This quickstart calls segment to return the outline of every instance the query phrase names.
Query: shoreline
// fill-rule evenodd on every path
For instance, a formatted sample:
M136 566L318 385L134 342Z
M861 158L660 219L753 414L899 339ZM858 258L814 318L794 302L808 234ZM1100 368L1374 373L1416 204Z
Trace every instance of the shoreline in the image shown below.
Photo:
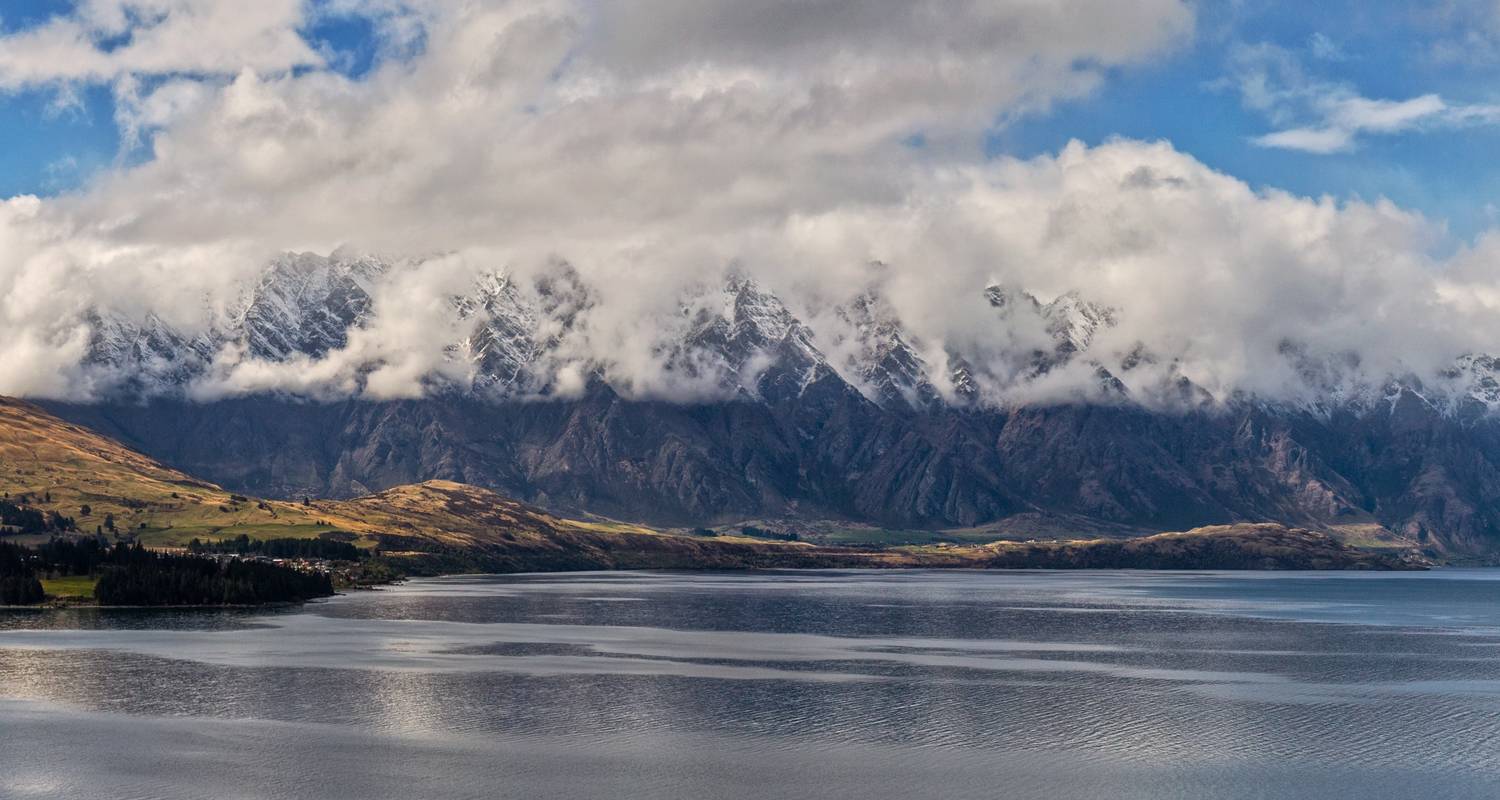
M938 564L887 565L867 565L853 566L790 566L706 567L633 567L495 572L463 571L405 576L384 584L347 589L328 596L299 601L279 601L261 604L191 605L103 605L95 603L48 602L31 605L0 605L0 611L118 610L127 611L240 610L269 610L297 607L368 592L375 592L410 581L450 578L484 578L508 576L533 576L611 573L616 574L654 572L692 573L722 573L856 571L881 572L922 571L992 573L1120 573L1200 574L1209 573L1297 575L1318 574L1388 575L1471 569L1500 569L1500 565L1455 565L1437 564L1414 568L1326 568L1181 567L1171 568L1091 566L1085 567L1024 567Z
M329 596L314 598L303 601L279 601L261 604L191 605L103 605L95 603L54 603L50 602L31 605L0 605L0 611L33 610L55 611L60 610L243 610L258 610L295 607L343 596L345 592Z
M254 604L232 604L106 605L93 602L81 602L77 603L53 600L31 605L8 605L0 604L0 611L21 610L221 610L248 610L271 609L300 606L353 593L379 591L381 587L375 586L348 589L326 596L311 598L301 601L278 601ZM408 578L401 578L384 585L394 585L404 582ZM445 576L422 576L426 577L447 577Z

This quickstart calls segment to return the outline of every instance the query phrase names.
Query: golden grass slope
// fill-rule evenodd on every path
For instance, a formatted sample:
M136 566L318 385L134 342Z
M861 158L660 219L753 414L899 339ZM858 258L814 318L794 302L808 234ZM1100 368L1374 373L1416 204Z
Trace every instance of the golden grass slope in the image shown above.
M383 535L393 538L415 537L458 548L477 547L501 542L516 544L536 543L563 532L620 535L663 535L649 528L621 523L608 524L570 520L554 516L540 509L477 487L448 481L435 480L417 484L400 486L352 500L314 501L310 507L319 519L342 530Z
M172 469L96 433L61 420L29 403L0 397L0 490L13 498L29 494L31 506L75 518L81 531L92 532L112 515L117 531L139 534L144 540L170 544L183 543L194 536L236 535L243 531L258 536L313 536L334 528L317 519L316 512L299 504L243 498Z

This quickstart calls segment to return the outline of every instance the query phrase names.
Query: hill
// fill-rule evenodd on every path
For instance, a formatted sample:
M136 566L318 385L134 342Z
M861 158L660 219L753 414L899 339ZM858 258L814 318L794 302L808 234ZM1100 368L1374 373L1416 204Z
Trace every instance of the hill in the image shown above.
M25 498L25 505L74 519L79 531L130 534L150 543L179 544L195 536L210 537L230 530L262 537L303 537L335 530L333 525L318 519L316 510L300 503L251 499L177 471L86 428L61 420L32 404L0 397L0 493L13 499Z

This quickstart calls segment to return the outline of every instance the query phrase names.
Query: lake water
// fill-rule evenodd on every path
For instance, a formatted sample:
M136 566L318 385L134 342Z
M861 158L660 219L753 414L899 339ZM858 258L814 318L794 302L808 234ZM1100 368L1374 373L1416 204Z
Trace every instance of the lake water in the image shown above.
M1500 569L1401 574L901 572L611 573L437 579L275 612L0 611L0 798L127 798L818 798L1500 798Z

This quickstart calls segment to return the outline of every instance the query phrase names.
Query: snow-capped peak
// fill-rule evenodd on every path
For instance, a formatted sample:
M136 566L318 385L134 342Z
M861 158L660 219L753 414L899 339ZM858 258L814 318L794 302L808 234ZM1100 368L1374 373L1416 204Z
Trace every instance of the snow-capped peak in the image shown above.
M1059 296L1038 311L1046 322L1046 329L1058 343L1060 348L1072 353L1082 352L1087 349L1100 329L1116 325L1115 311L1086 300L1076 291L1069 291Z
M476 277L472 293L452 298L455 311L461 320L473 322L468 336L452 349L474 366L474 386L490 390L521 390L539 353L534 336L538 326L537 311L523 296L509 277L497 272L486 272Z
M725 283L721 290L690 298L684 310L691 321L681 342L670 347L669 368L699 379L716 372L723 387L761 398L795 396L830 368L824 355L814 346L812 332L776 296L748 277L734 276Z
M885 407L928 408L940 402L940 396L930 380L927 363L902 325L895 311L883 297L872 291L865 291L834 311L843 329L832 343L835 351L841 353L843 373L871 399Z
M299 354L318 357L347 344L349 329L362 325L372 310L374 286L390 267L387 263L372 257L350 257L338 252L328 258L309 253L286 254L273 260L254 287L244 294L228 321L226 333L255 358L277 361Z

